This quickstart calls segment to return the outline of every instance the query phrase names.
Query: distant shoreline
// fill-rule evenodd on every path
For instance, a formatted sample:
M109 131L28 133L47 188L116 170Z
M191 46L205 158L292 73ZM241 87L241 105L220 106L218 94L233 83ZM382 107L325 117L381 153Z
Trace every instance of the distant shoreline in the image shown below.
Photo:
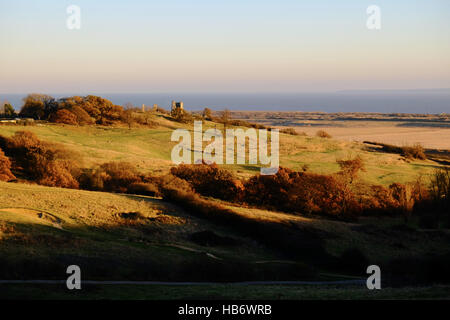
M226 109L233 111L290 112L312 112L335 113L341 112L384 113L433 114L450 113L450 90L441 90L413 91L378 91L314 93L184 93L180 92L168 93L92 93L110 100L115 104L122 105L129 103L139 107L143 104L150 106L157 104L164 108L169 108L172 100L183 101L186 109L190 111L202 110L206 107L216 111ZM27 94L0 94L0 102L9 101L17 111L21 108L22 100ZM48 93L56 98L78 95L88 95L79 93L55 94Z

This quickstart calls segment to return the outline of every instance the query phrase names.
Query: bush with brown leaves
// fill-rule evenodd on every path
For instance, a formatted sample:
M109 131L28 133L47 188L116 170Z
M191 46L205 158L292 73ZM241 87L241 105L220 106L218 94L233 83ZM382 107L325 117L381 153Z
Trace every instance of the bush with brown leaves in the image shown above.
M251 204L271 209L303 214L323 214L338 217L351 217L355 215L359 212L359 207L355 199L353 194L346 185L340 182L331 176L316 174L305 172L296 172L286 168L280 168L276 175L258 175L251 178L245 183L245 201Z
M42 185L59 187L77 189L79 188L79 184L77 180L73 177L70 171L73 165L70 161L58 160L50 161L46 163L43 169L42 176L37 182Z
M6 149L7 153L14 161L16 169L24 174L28 178L37 182L48 186L52 186L70 188L78 188L78 184L74 177L78 171L78 160L76 154L65 149L61 146L40 141L34 133L26 131L17 131L13 137L9 138L3 138L6 143Z
M320 130L316 132L316 134L318 137L325 138L331 138L332 136L330 134L323 130Z
M70 111L66 109L60 109L55 113L53 113L50 117L50 121L52 122L65 124L72 125L77 125L78 123L76 115L74 114Z
M12 174L11 169L11 162L8 157L7 158L1 148L0 151L0 181L7 181L14 180L16 177Z
M344 178L348 183L352 184L353 182L357 177L359 172L361 171L365 171L365 168L364 163L361 157L357 156L353 159L342 160L344 159L338 160L337 161L341 169L341 171L337 174L340 176Z
M237 201L241 200L244 194L244 187L240 180L239 180L229 171L220 168L215 164L209 164L204 163L189 165L182 164L176 167L171 168L170 173L177 177L187 181L191 184L196 192L203 195L231 201Z
M126 193L131 185L143 182L134 166L126 162L109 162L101 165L95 169L84 172L80 177L80 184L83 189L113 192Z

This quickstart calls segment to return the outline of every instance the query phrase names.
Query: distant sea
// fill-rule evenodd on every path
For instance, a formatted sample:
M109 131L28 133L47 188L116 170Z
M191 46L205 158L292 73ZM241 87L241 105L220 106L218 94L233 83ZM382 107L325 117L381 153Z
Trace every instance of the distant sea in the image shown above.
M393 91L344 91L329 93L96 93L94 94L106 98L119 105L130 103L139 107L143 104L150 106L157 104L164 108L169 108L172 100L183 101L186 109L191 110L201 110L206 107L216 110L221 110L226 108L230 110L261 111L311 111L334 112L367 112L390 113L422 113L429 114L450 113L450 89L441 89L439 90L415 90ZM27 94L0 94L0 102L7 100L18 110L22 104L22 100ZM77 95L87 95L85 93L49 94L56 98Z

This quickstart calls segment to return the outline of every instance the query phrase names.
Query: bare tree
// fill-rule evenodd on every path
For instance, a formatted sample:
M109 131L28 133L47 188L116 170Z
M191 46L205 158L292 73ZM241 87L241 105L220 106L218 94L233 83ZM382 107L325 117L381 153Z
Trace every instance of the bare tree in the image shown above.
M230 122L231 118L231 112L227 109L226 109L222 111L219 118L221 123L223 123L224 127L225 129Z

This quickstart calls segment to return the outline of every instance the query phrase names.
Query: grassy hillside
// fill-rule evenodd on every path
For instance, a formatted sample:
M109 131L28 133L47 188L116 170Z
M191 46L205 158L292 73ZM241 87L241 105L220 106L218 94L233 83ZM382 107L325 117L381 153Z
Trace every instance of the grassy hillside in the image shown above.
M0 135L11 136L17 131L26 130L36 133L41 140L62 143L72 150L78 151L84 159L84 166L89 167L108 161L127 161L135 164L137 168L143 171L156 172L167 171L172 165L170 158L172 148L176 143L170 141L172 130L183 125L165 119L161 117L158 121L160 126L156 128L131 128L88 126L80 127L49 124L37 126L0 126ZM339 167L335 160L353 157L360 154L366 165L366 171L362 176L363 180L372 183L388 185L394 182L402 183L415 181L419 175L425 176L431 173L437 164L431 161L406 161L398 155L369 151L362 143L352 142L346 142L312 136L294 136L280 133L280 165L297 170L301 169L304 165L308 165L310 171L324 174L337 172ZM225 165L226 168L233 170L243 177L259 172L259 168L252 165L239 165ZM207 123L204 127L212 127L213 123ZM192 130L192 125L184 125L188 129Z
M279 259L277 255L256 245L251 241L241 237L230 229L223 229L204 220L198 219L184 213L182 209L157 199L146 197L103 193L0 182L0 238L2 242L0 259L9 265L34 259L41 261L44 268L47 263L72 258L83 261L95 257L101 259L121 261L123 269L139 263L156 265L159 269L147 276L156 278L158 273L164 273L163 278L179 277L176 270L169 271L165 268L179 268L183 260L187 263L201 264L209 261L216 262L223 260L243 259L251 261L266 259ZM205 251L205 247L200 246L190 239L193 233L213 229L215 234L233 237L240 246L209 248ZM30 277L29 272L46 272L46 270L31 270L33 265L22 275L18 269L8 269L3 265L3 272L15 272L9 277L14 278ZM117 278L127 279L127 270L111 270ZM95 269L92 276L99 277ZM63 274L62 268L59 272L59 279ZM52 275L58 279L58 274Z
M408 228L399 219L362 219L358 224L307 218L269 211L236 207L231 204L223 203L237 214L261 223L277 223L299 234L300 240L305 242L304 252L294 259L241 233L238 228L198 218L173 205L154 198L0 182L0 271L3 279L64 279L67 264L80 264L85 279L110 280L206 281L281 280L343 280L364 274L358 268L361 262L358 257L347 257L349 263L338 268L331 266L342 259L347 251L356 249L365 254L369 263L377 263L387 268L394 259L409 259L426 255L441 255L449 253L448 243L450 235L447 231L431 232L415 230L413 221ZM144 298L151 294L156 298L207 297L198 290L208 289L209 297L264 298L338 298L338 294L348 298L371 298L363 288L337 289L333 286L309 289L302 287L263 287L259 295L251 295L246 287L212 286L201 288L162 287L157 295L155 287L125 287L119 291L114 287L93 286L83 297ZM38 297L44 288L31 285L0 285L10 297ZM193 240L192 235L200 231L211 231L218 236L234 239L234 245L206 245ZM446 291L444 287L436 291L411 289L386 292L381 297L431 297ZM315 250L307 244L320 238L330 266L324 268L323 261L311 262L308 250ZM56 286L49 290L59 297L72 298Z
M413 280L420 284L433 282L444 273L430 269L431 265L443 266L447 263L450 250L447 245L450 238L448 230L418 230L416 218L411 218L406 225L400 217L362 218L357 222L346 222L306 217L248 207L239 207L232 203L210 198L205 200L228 209L231 218L217 219L203 216L194 209L188 210L153 197L45 187L33 184L11 183L0 182L0 274L2 279L65 279L65 267L71 264L81 265L85 279L100 280L217 281L276 280L341 280L363 276L368 263L382 265L391 283ZM166 173L172 165L170 155L174 143L169 140L173 129L184 127L192 130L192 125L184 125L170 121L161 116L155 128L136 127L68 126L49 124L33 126L0 126L0 135L11 136L19 130L33 131L41 140L59 143L79 153L82 167L87 168L110 161L128 161L143 172ZM333 173L339 170L336 160L361 156L365 163L366 170L360 177L367 182L388 185L393 182L412 182L420 175L428 176L437 165L431 161L407 161L398 155L371 151L362 144L309 136L280 135L280 165L299 170L307 164L310 171L318 173ZM257 298L262 297L295 298L308 297L304 288L263 287L260 295L252 295L247 288L213 286L206 288L215 297ZM110 288L95 288L88 292L95 297L146 297L154 292L155 288L123 288L123 294ZM201 297L200 291L161 287L160 298L187 297ZM39 296L42 289L31 286L16 287L0 285L13 296ZM258 167L247 165L224 165L242 177L253 175L260 171ZM334 287L310 291L310 297L333 297L337 295ZM359 287L346 291L349 297L368 297ZM387 294L416 297L421 295L415 290L405 290ZM427 298L440 294L448 288L444 287L422 295ZM400 269L415 264L413 270ZM204 126L211 127L216 125L209 122Z

